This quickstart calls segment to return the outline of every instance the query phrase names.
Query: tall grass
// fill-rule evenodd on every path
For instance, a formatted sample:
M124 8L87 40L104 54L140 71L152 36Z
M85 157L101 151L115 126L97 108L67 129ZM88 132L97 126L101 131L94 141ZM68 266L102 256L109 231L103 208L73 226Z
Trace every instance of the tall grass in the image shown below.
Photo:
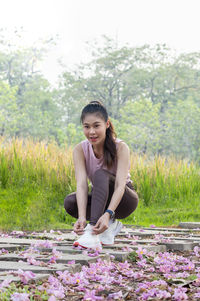
M75 184L74 171L72 161L72 149L67 147L60 149L55 143L35 142L30 139L25 140L19 139L15 139L11 141L7 141L1 137L0 144L0 208L1 212L0 217L0 227L5 229L10 228L34 229L48 226L54 224L58 221L65 221L65 214L63 208L63 201L66 194L75 189Z
M169 158L157 157L153 159L149 159L145 156L141 157L133 154L131 162L131 172L132 178L146 206L154 204L165 205L167 200L171 206L175 201L187 202L195 196L200 196L200 167L192 162L190 163L186 160L177 160L174 158Z
M74 170L72 159L72 149L67 146L60 148L54 143L39 142L28 139L14 139L9 141L0 137L0 229L7 229L37 230L52 227L66 227L66 224L70 225L74 219L65 213L63 206L63 201L66 195L76 189ZM177 160L174 158L169 158L157 157L151 160L145 156L140 156L132 153L131 158L131 177L135 188L139 196L140 201L137 210L123 222L145 225L153 224L162 225L176 224L181 220L200 220L200 204L199 200L200 192L200 167L194 163L183 160Z

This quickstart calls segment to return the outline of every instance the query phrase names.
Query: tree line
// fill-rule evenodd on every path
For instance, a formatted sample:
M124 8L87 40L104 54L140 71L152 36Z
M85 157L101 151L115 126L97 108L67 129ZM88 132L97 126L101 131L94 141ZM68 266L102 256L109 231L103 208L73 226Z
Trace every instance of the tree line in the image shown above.
M31 137L43 140L54 140L59 144L74 144L84 139L80 123L80 116L81 108L91 100L97 99L103 102L106 106L119 138L127 142L133 151L149 155L175 155L176 157L199 161L200 147L200 52L186 53L177 54L164 44L158 44L153 46L145 45L138 47L123 46L119 47L114 40L104 36L104 42L100 47L98 43L90 44L91 60L87 63L82 63L72 70L65 68L59 78L59 83L56 88L51 85L38 68L39 63L44 59L52 42L48 40L28 48L16 47L0 31L0 135L8 137Z

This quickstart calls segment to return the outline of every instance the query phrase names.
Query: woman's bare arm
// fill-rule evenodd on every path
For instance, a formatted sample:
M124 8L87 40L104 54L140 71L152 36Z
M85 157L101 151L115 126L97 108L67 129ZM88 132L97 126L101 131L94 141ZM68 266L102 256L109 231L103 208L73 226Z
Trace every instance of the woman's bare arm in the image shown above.
M88 198L88 189L87 176L86 171L84 154L82 148L81 143L74 148L73 153L73 157L75 170L75 174L77 186L76 194L78 209L78 218L82 217L86 218L86 209Z
M84 232L84 228L86 225L86 212L88 197L88 187L86 169L85 164L85 160L82 148L81 143L75 147L73 152L73 156L75 171L75 175L77 184L76 195L78 210L78 218L75 224L74 225L74 230L78 235L82 235Z

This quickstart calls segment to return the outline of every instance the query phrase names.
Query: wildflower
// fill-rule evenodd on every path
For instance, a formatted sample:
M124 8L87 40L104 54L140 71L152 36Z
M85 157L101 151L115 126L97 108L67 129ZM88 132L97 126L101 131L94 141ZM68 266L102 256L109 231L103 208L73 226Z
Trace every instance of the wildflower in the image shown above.
M200 287L200 273L199 275L198 273L197 278L193 283L196 287Z
M136 252L141 260L142 259L144 254L145 256L147 252L147 250L142 248L143 247L138 247L138 250L137 248Z
M160 241L160 240L165 238L164 237L162 234L155 234L154 237L154 239Z
M119 264L118 264L121 269L129 269L130 265L127 261L127 260L124 262L119 262Z
M24 284L27 284L29 280L33 279L37 276L32 272L30 271L24 271L20 269L16 272L15 272Z
M149 299L151 300L155 298L158 299L156 298L160 299L167 298L171 297L171 294L165 290L160 290L157 288L152 288L147 291L142 293L141 298L143 300L149 300Z
M193 250L195 255L195 256L200 257L200 247L196 246L195 246Z
M65 297L64 290L62 287L62 285L59 286L61 287L59 287L55 289L56 288L51 288L47 289L47 293L53 295L55 297L60 299L61 298L63 299Z
M42 262L36 260L32 257L28 257L27 260L27 262L31 265L37 266L41 266Z
M160 272L164 273L168 273L172 270L172 266L170 265L166 265L168 264L164 265L161 265L159 269L160 271Z
M194 294L194 298L198 300L200 300L200 292L198 292Z
M137 261L137 265L142 268L145 268L146 266L146 259L142 259L139 261Z
M62 258L62 253L56 250L56 248L53 248L52 253L56 258Z
M156 295L157 298L162 299L166 299L171 297L171 295L168 291L164 290L159 290Z
M103 297L97 296L95 295L96 291L94 290L88 291L90 290L86 290L86 292L84 296L83 300L88 301L99 300L103 300Z
M112 293L108 295L108 299L114 299L118 300L123 297L122 292L123 291L120 291L116 293Z
M190 276L190 274L184 271L185 272L179 273L175 273L173 277L174 278L186 278Z
M122 251L127 252L132 252L133 250L133 249L127 246L126 246L122 248Z
M0 250L0 255L3 254L7 254L8 252L9 251L3 248Z
M14 235L21 236L25 234L23 231L13 231L9 234Z
M70 260L72 261L68 261L67 264L75 264L75 260Z
M186 295L187 289L185 288L175 288L174 291L174 295L172 297L174 300L179 301L184 300L188 300L188 298L187 293Z
M146 269L146 272L151 272L149 273L154 272L155 272L155 268L154 267L150 267Z
M48 290L46 290L48 294L53 295L58 298L64 298L65 294L64 293L64 288L58 279L51 275L50 275L48 279L48 283L50 284L49 288L46 289Z
M31 233L31 236L34 235L38 234L34 231L34 232Z
M89 249L87 253L88 256L93 257L99 256L100 252L100 249L92 250L94 249Z
M52 294L48 300L49 301L57 301L57 298L53 295Z
M182 265L182 269L185 271L186 270L194 270L195 268L195 266L193 262L189 262L187 265L183 266Z
M51 242L47 240L45 241L39 241L31 245L32 247L36 248L40 247L38 248L52 248L56 245Z
M135 241L130 242L131 245L137 245L137 242Z
M10 279L6 279L1 283L0 284L0 289L4 287L8 287L10 283L12 280Z
M2 238L7 237L5 238L12 237L10 235L6 234L1 234L1 235Z
M19 293L15 292L15 293L11 295L11 300L14 301L27 301L31 300L29 298L29 294L25 293Z

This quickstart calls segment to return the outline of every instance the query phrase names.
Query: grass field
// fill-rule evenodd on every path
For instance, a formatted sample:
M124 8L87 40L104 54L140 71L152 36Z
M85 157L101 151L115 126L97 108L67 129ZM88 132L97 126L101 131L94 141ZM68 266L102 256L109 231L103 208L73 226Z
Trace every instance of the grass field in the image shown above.
M30 139L15 139L10 141L0 138L0 228L3 230L11 230L15 229L28 230L38 230L56 228L68 228L75 220L65 213L63 206L63 202L66 195L71 192L76 190L76 186L72 158L72 149L68 147L59 148L55 143L35 142ZM182 160L178 161L173 158L167 158L159 157L151 159L141 155L131 154L131 179L140 199L139 206L133 214L122 222L130 224L149 226L153 224L157 226L168 226L177 225L181 221L200 221L200 167L194 163L189 162Z

